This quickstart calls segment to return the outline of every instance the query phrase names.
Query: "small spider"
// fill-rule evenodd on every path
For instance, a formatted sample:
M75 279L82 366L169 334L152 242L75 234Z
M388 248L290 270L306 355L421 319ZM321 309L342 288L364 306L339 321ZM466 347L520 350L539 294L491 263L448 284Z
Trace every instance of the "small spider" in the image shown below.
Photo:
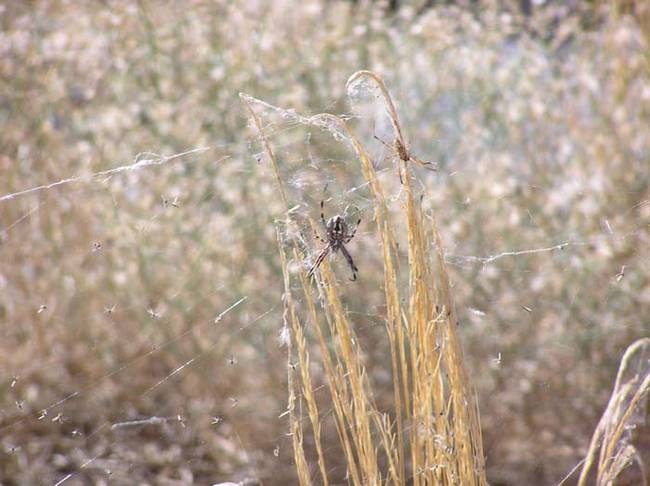
M326 232L326 239L321 238L317 233L316 237L327 245L322 249L308 273L308 277L311 277L319 266L330 252L335 253L340 250L351 268L353 276L352 281L356 280L358 269L355 265L351 256L344 245L350 242L355 235L361 221L360 217L354 229L348 233L348 226L344 219L341 215L337 215L326 221L324 215L324 201L322 200L320 204L321 210L321 222L325 228Z
M405 164L409 162L414 162L432 171L437 171L437 168L430 162L426 162L414 156L401 140L400 138L396 137L392 145L389 144L375 135L374 138L380 142L395 154L400 162ZM398 172L401 184L403 183L402 176L402 170L401 165L398 165Z

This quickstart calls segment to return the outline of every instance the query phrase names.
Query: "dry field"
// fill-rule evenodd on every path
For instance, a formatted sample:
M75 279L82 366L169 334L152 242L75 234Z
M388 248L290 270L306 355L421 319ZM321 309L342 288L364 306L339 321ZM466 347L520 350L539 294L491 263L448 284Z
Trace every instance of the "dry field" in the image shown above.
M0 425L0 485L63 484L291 484L634 485L650 479L650 340L650 8L643 2L536 2L529 16L514 2L243 1L89 1L0 3ZM321 200L326 220L340 214L349 227L342 236L321 224ZM327 244L331 249L310 278L308 273ZM343 242L354 262L351 266L335 242Z

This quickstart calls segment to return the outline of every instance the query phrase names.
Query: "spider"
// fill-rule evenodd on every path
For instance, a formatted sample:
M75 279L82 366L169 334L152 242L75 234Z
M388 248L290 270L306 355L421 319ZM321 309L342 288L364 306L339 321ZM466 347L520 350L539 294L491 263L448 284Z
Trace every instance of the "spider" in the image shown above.
M414 162L426 168L427 169L435 172L438 169L430 162L426 162L414 156L410 151L397 136L394 140L393 145L389 144L375 135L374 138L380 142L397 156L400 162L406 163L410 162ZM403 182L401 165L398 164L398 172L401 184Z
M316 237L327 245L322 249L308 273L308 277L311 277L326 257L330 252L335 253L340 250L351 268L353 276L351 281L355 281L357 277L358 268L356 267L350 254L344 245L350 242L355 235L361 221L360 217L352 231L348 233L348 226L342 215L337 215L326 221L324 215L324 202L322 199L320 204L321 210L321 222L325 228L326 232L326 239L321 238L317 233Z

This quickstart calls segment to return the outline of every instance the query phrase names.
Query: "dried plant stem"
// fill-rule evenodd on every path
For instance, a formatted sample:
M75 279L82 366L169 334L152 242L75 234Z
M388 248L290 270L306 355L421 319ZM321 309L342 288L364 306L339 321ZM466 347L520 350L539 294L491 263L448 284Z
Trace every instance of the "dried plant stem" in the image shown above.
M348 463L348 471L353 484L362 484L354 456L350 434L348 431L348 421L345 413L346 409L341 388L345 383L345 378L339 366L334 366L325 336L319 324L319 319L315 304L312 298L312 293L309 282L304 271L300 273L300 278L310 318L313 324L316 334L322 358L331 398L333 400L337 429ZM327 262L324 262L324 268L328 266Z
M309 471L309 467L305 455L303 442L302 419L302 407L300 406L300 413L297 417L295 413L296 403L296 393L293 375L295 370L292 364L292 339L287 339L287 354L288 408L290 420L290 428L296 468L300 484L307 486L312 484ZM288 271L287 259L280 239L278 238L285 290L284 299L285 308L284 313L285 327L287 323L287 315L291 325L298 348L298 359L301 369L303 395L309 395L313 398L313 391L309 377L309 355L306 349L305 341L292 299L290 288L290 279ZM311 418L313 414L310 405L309 413Z
M309 369L310 360L302 327L297 314L292 295L286 254L283 247L281 239L278 234L278 242L281 259L284 283L285 327L288 313L294 338L297 345L302 391L302 396L306 401L310 420L313 430L322 484L328 486L328 481L321 439L321 427L319 419L319 414ZM289 395L288 406L290 421L290 427L298 477L301 485L312 485L309 468L305 455L303 441L302 418L302 405L299 406L300 414L296 417L295 410L296 394L293 376L294 371L292 345L292 339L287 339L287 379ZM267 156L272 163L279 190L287 212L287 224L291 224L288 218L289 204L288 200L275 155L269 142L263 131L261 122L246 96L240 95L242 101L247 108ZM298 249L294 246L294 257L298 259ZM305 272L301 270L302 279L306 279Z
M258 115L252 108L249 97L240 92L240 98L250 115L256 130L262 143L265 152L272 164L278 187L283 201L288 211L289 208L289 204L284 184L279 171L279 167L275 156L267 137L264 133L261 122Z
M598 455L596 475L596 484L605 486L612 483L621 472L626 468L633 458L637 457L637 450L630 444L623 444L622 437L626 428L634 412L640 409L641 402L646 399L650 390L650 370L648 366L648 355L650 351L650 338L644 338L637 341L628 347L621 361L614 388L608 404L592 438L578 482L579 486L587 484L589 475ZM642 372L636 371L626 382L625 377L631 371L633 359L638 360ZM638 461L641 468L642 463Z

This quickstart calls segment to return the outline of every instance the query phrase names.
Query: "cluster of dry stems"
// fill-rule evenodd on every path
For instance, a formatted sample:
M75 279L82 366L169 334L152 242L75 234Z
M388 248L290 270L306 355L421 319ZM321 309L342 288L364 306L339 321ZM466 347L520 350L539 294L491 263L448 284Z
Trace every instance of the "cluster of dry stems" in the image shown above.
M292 331L289 359L289 411L296 464L301 484L313 484L303 442L303 411L305 406L311 424L322 484L330 483L321 440L321 421L311 373L307 334L314 335L318 345L342 449L345 455L349 481L356 485L381 484L434 484L486 484L477 403L463 366L462 353L456 330L456 315L440 241L434 219L423 213L417 197L413 195L411 168L400 152L400 169L405 191L403 209L408 229L408 295L403 295L398 282L398 267L393 228L384 193L367 152L340 118L324 114L307 119L311 125L334 129L351 143L374 198L374 217L383 252L387 339L390 345L394 395L394 411L380 411L376 405L352 323L344 308L338 286L327 262L322 265L316 293L303 267L294 275L290 273L288 251L294 261L302 261L304 256L298 243L289 248L279 239L285 287L285 318ZM363 77L374 81L382 93L395 133L395 147L407 147L394 106L381 78L371 72L361 71L350 77L349 85ZM260 120L246 102L267 156L274 166L281 194L286 203L286 195L273 151L262 131ZM291 278L298 278L302 296L295 296ZM305 301L306 312L302 313L297 300ZM291 365L295 353L297 365Z

